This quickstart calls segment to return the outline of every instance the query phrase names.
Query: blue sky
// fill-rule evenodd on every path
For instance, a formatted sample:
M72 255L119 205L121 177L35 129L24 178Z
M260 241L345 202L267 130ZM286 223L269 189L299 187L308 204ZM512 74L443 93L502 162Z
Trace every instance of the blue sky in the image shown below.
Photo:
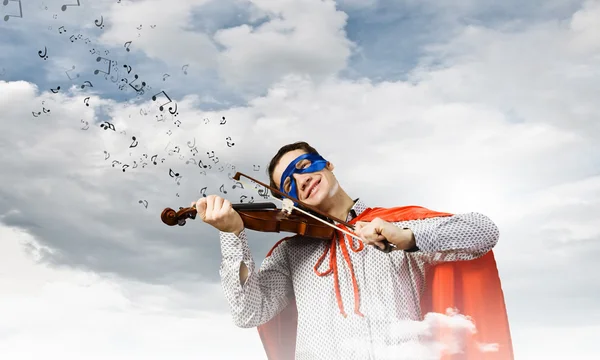
M23 17L0 21L0 104L1 138L0 211L0 317L13 319L0 326L0 355L17 360L31 340L51 346L51 353L70 359L79 351L75 345L60 350L62 336L80 336L80 345L107 347L97 358L136 354L142 358L164 359L181 347L180 360L217 350L218 334L238 334L255 359L264 358L256 333L233 327L218 279L220 256L217 231L196 221L182 228L168 228L157 219L163 208L185 206L199 197L202 188L237 202L242 195L258 197L251 189L232 189L233 168L266 181L265 166L282 144L306 140L336 165L336 175L347 192L373 206L422 205L443 212L479 211L491 217L502 229L497 253L518 359L559 358L591 359L599 356L592 336L600 331L597 288L588 285L596 280L599 233L595 218L600 208L598 97L600 48L599 1L533 1L529 2L457 1L266 1L106 1L87 2L61 12L62 1L23 2ZM131 337L128 349L101 332L78 333L84 312L109 328L111 321L126 324L122 332L145 334ZM281 234L253 233L250 244L257 265ZM151 97L164 90L177 105L178 116L161 111ZM159 322L166 329L204 333L208 340L197 343L197 337L176 338L154 326ZM116 61L113 80L93 73L105 65L98 55ZM148 83L143 95L137 93L121 79L134 80ZM17 1L0 6L0 18L19 11ZM78 306L60 304L61 293L81 300ZM162 347L143 346L144 338L163 338ZM159 164L143 166L144 154L157 156ZM36 333L20 325L21 318L43 329ZM47 312L65 315L60 330L48 330L60 320ZM179 185L168 174L170 169L183 175ZM117 128L114 132L99 127L108 120ZM199 159L213 167L205 170L195 166ZM139 139L139 147L130 148L132 135ZM84 81L93 82L93 88L80 88ZM206 154L213 151L219 159L218 163ZM37 55L47 49L47 61ZM94 25L103 16L104 28ZM129 53L123 45L132 40ZM228 136L236 146L226 146ZM49 90L61 86L57 95Z

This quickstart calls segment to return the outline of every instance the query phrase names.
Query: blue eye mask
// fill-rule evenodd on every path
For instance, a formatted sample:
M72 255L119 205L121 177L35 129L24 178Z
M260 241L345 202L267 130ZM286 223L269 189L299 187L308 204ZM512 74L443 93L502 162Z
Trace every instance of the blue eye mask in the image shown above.
M327 164L327 162L324 158L319 155L315 153L310 153L301 155L291 162L283 173L281 178L280 187L281 192L298 200L297 185L295 180L292 175L298 173L309 173L319 171L325 168ZM311 165L306 168L302 169L297 169L296 166L299 162L306 159L311 162ZM290 191L286 192L284 189L285 180L289 177L290 179Z

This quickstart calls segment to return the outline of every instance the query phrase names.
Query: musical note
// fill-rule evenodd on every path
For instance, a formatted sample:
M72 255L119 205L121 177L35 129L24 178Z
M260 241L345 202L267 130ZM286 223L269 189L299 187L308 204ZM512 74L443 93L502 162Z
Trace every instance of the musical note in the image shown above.
M69 38L72 43L76 41L77 40L76 35L71 35L70 38Z
M70 77L69 72L70 71L71 71L75 70L75 66L73 65L71 70L66 70L65 73L71 81L72 80L74 79ZM78 74L77 73L75 77L78 78L79 78L80 75Z
M38 51L38 53L39 57L45 59L43 60L47 60L48 58L47 53L47 49L45 46L44 51L43 55L41 50Z
M187 73L187 69L189 66L189 64L187 64L183 66L182 69L185 75L189 74Z
M104 151L104 153L106 156L105 155L105 160L107 160L110 156L110 154L106 151Z
M170 77L170 75L168 74L164 74L163 77L163 81L167 80L166 79L166 77Z
M195 147L195 136L193 139L193 143L189 141L187 141L187 143L188 147L193 148Z
M173 155L173 154L181 152L180 151L180 150L179 146L175 146L176 151L174 150L169 150L169 155Z
M181 123L179 120L177 120L173 123L178 127L179 127Z
M99 74L101 72L105 74L105 77L109 75L110 73L111 68L112 60L102 57L97 57L96 61L99 62L103 59L107 61L108 61L108 72L107 72L97 69L94 72L95 75Z
M231 137L227 137L226 140L228 148L229 147L231 147L235 145L236 144L230 141L232 141Z
M129 46L131 45L132 41L127 41L129 42L125 42L124 47L125 47L127 52L130 52Z
M157 122L164 121L166 121L166 119L165 119L163 114L160 114L160 118L159 119L159 115L156 115Z
M174 111L172 107L169 107L169 113L170 113L175 116L177 116L178 115L177 110L177 103L175 103L175 107Z
M186 161L186 164L190 164L190 163L192 160L194 165L197 165L196 162L196 160L194 158L190 158L190 159Z
M127 68L127 72L128 74L132 71L132 67L126 64L123 65L123 66L126 70Z
M202 161L200 160L199 160L197 165L200 167L207 169L206 168L212 169L210 168L212 168L211 165L204 165Z
M35 111L34 113L33 111L32 114L34 117L38 117L39 116L41 115L41 112L37 112L37 116L36 115Z
M253 165L253 170L255 171L259 171L260 169L260 165Z
M81 85L81 89L83 89L87 86L89 87L93 87L92 83L89 81L84 81L84 84Z
M109 129L109 128L113 130L114 131L116 131L114 125L108 122L104 122L107 124L102 123L101 125L100 123L100 127L104 129L105 130Z
M169 169L169 176L172 177L179 177L179 173L175 173L172 169Z
M232 188L233 189L237 188L235 187L239 188L244 189L244 188L241 182L237 181L234 181L237 183L233 185Z
M143 204L146 209L148 206L148 202L145 200L139 200L138 204L139 202L139 204Z
M200 189L200 192L203 197L207 197L206 192L207 187L203 187L205 188Z
M89 128L89 124L86 120L85 122L82 118L81 122L85 124L85 127L81 128L81 130L88 130Z
M6 6L8 5L9 1L18 2L20 15L7 15L4 17L4 21L8 21L10 17L17 17L22 18L23 16L22 9L21 0L4 0L3 5Z
M198 152L197 148L195 147L189 151L191 152L193 156L197 156L196 155Z
M223 115L221 122L220 120L220 125L222 125L226 124L226 120L224 116Z
M128 147L131 148L136 147L138 144L137 140L135 136L132 136L133 143L132 141L132 144Z
M126 164L124 165L123 166L122 171L125 172L125 169L130 166Z
M100 23L96 18L95 23L95 25L101 29L105 28L104 27L103 22L103 16L101 15Z
M209 158L213 158L215 156L214 151L209 152L206 152ZM212 153L212 156L211 154Z
M155 156L154 154L151 158L151 162L152 161L154 165L157 165L156 159L158 155L156 154Z
M89 101L90 97L86 97L84 100L85 105L89 107Z
M56 94L60 90L60 86L59 86L55 89L50 89L52 92Z
M223 183L219 189L222 193L227 194L227 192L224 188L224 184Z
M219 162L219 158L217 157L213 157L212 159L215 164L217 164Z
M211 121L207 118L202 119L206 122L204 123L207 124Z
M243 203L243 200L247 198L247 196L243 195L241 195L240 199L240 203Z
M63 27L65 26L62 26L58 28L59 34L61 34L65 32L67 32L65 28Z
M61 9L62 11L66 11L68 6L80 6L80 0L77 0L77 4L68 4L62 5Z
M146 83L142 81L141 87L139 88L138 88L135 86L133 86L133 82L137 81L139 78L139 77L136 73L134 76L134 80L129 83L129 87L130 86L137 92L139 92L143 90L143 89L146 85Z
M115 167L116 163L117 164L121 165L123 163L119 162L121 161L113 160L112 165L112 167Z
M172 102L171 98L167 95L165 91L162 91L152 96L152 100L154 101L158 100L156 95L162 94L161 93L165 95L165 96L169 101L159 106L159 110L162 111L164 110L164 105L168 104Z

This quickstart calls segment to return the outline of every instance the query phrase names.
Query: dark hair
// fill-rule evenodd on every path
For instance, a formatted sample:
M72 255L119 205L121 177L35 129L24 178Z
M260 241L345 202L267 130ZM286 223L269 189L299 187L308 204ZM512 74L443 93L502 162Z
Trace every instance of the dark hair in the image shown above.
M285 154L291 151L300 149L306 151L306 153L315 153L321 155L311 146L306 142L302 141L301 142L297 142L283 146L279 150L269 163L268 169L268 173L270 182L270 186L279 189L276 185L273 178L273 174L274 170L278 163ZM282 199L282 197L278 194L271 194L277 198Z

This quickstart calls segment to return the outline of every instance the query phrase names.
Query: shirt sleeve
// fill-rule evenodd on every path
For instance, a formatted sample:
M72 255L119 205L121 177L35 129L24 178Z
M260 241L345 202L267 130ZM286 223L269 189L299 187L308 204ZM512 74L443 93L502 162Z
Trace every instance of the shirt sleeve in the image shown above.
M438 217L409 222L410 224L405 223L401 226L411 229L415 237L416 244L420 251L412 253L418 256L419 252L426 256L432 262L442 262L466 260L471 260L481 257L491 250L497 244L499 237L499 230L495 223L488 217L480 213L472 212L446 217Z
M285 308L289 303L289 299L293 292L290 273L285 250L286 241L281 242L263 262L259 270L255 272L255 265L248 245L246 233L244 229L237 237L234 233L220 232L222 259L220 270L221 283L227 300L230 306L232 316L236 326L244 328L256 327L269 321ZM248 267L248 276L245 283L241 285L239 274L242 261Z

